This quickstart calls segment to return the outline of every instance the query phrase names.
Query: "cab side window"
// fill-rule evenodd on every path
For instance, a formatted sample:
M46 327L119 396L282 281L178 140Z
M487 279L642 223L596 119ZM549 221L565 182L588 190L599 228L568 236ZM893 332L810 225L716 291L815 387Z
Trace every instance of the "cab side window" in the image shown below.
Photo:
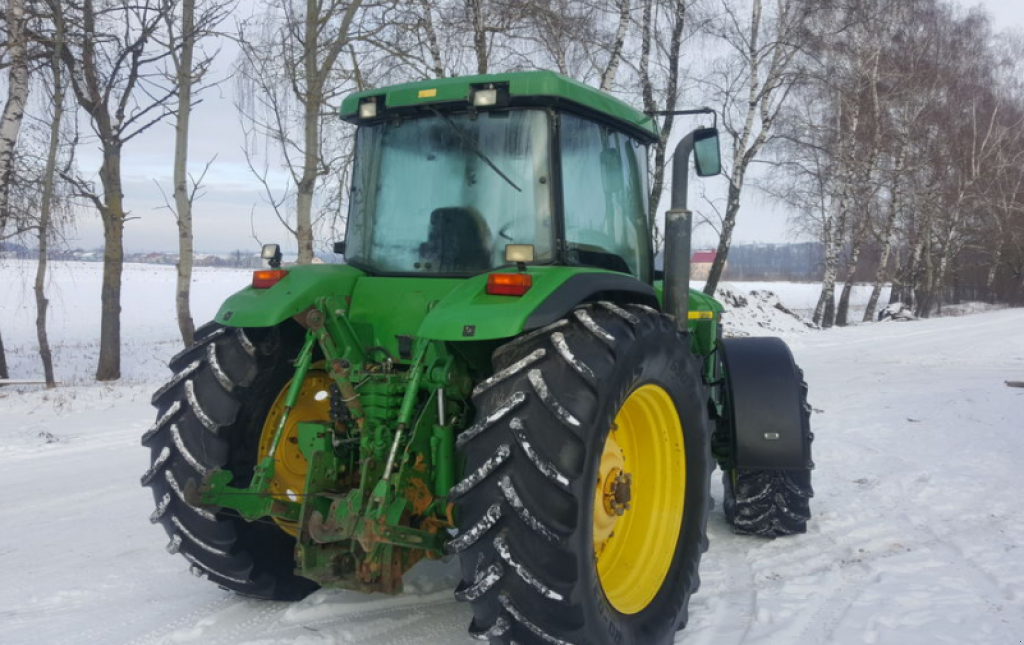
M643 280L649 279L649 250L647 226L646 148L634 139L616 130L574 115L562 113L560 131L565 228L567 258L570 263L597 267L631 274Z

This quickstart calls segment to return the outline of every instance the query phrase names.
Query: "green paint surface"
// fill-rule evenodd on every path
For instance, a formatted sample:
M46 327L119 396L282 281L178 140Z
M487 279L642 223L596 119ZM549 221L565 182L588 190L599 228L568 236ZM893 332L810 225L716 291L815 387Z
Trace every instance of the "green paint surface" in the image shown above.
M365 276L363 272L347 265L300 265L287 268L289 274L277 284L268 289L256 289L248 287L229 297L221 307L214 319L217 323L234 327L265 327L274 325L312 306L317 298L333 295L338 296L348 295L359 278Z
M427 339L453 341L482 340L509 338L518 334L523 330L528 317L547 300L550 295L572 276L583 273L611 273L597 269L557 266L529 267L528 272L533 282L532 287L522 296L495 296L486 294L487 273L462 280L460 285L434 307L420 327L418 334ZM511 268L504 272L516 272Z
M520 333L530 315L569 278L580 273L608 273L598 269L554 266L530 267L528 272L534 283L524 296L493 296L486 293L487 273L468 278L373 277L346 265L307 265L290 267L288 276L270 289L246 288L230 297L216 315L215 321L234 327L270 327L314 305L317 297L334 296L349 303L347 316L363 345L382 347L395 357L399 354L399 336L449 341L467 341L509 338Z
M390 107L403 107L468 101L472 87L488 83L508 83L511 97L550 97L600 112L627 123L649 134L652 140L658 136L657 124L653 119L622 101L587 85L550 71L529 71L512 73L466 76L414 82L354 93L344 99L340 111L343 118L358 123L358 107L361 99L373 97L383 97L384 105Z

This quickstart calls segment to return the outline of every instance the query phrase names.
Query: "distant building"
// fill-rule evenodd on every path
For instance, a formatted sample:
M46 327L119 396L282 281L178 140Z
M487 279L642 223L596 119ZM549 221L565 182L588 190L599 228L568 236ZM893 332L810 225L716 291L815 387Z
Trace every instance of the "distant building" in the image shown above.
M709 276L711 268L717 256L717 251L699 251L694 253L691 258L691 279L696 280L707 280Z

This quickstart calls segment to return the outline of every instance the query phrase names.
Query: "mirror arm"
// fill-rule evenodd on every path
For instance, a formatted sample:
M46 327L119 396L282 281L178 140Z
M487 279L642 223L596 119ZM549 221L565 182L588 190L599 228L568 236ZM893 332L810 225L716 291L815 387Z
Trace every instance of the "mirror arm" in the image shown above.
M643 113L648 116L666 116L670 115L677 116L695 115L702 114L709 114L713 115L714 119L712 127L717 128L717 111L710 107L704 107L700 108L684 110L662 111L647 111Z

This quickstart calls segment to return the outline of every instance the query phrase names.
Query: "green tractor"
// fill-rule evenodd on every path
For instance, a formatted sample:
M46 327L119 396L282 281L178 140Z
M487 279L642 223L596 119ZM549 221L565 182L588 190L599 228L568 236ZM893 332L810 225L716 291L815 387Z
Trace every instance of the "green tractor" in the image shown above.
M229 298L191 346L169 361L175 376L152 397L159 417L142 438L153 458L141 481L152 489L157 507L150 518L171 536L167 549L188 559L196 574L244 595L277 600L299 600L320 587L398 594L404 573L421 559L460 558L462 578L454 596L472 607L471 635L504 644L665 644L686 624L689 598L699 585L698 565L707 544L710 477L716 463L724 470L725 515L736 531L772 537L806 530L811 466L806 386L787 346L776 339L722 339L720 303L689 289L690 224L685 185L692 155L699 175L719 173L717 130L700 128L683 139L675 152L672 207L666 215L665 280L656 275L648 218L647 149L658 137L652 118L599 91L550 72L527 72L419 82L357 93L344 100L340 116L358 127L346 239L337 245L347 264L281 267L279 248L264 247L271 268L254 272L252 285Z

